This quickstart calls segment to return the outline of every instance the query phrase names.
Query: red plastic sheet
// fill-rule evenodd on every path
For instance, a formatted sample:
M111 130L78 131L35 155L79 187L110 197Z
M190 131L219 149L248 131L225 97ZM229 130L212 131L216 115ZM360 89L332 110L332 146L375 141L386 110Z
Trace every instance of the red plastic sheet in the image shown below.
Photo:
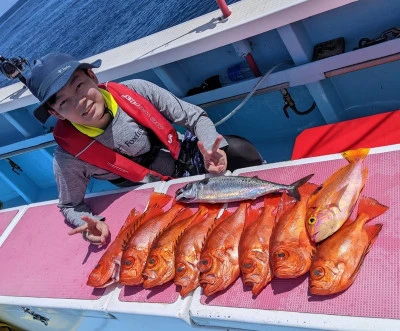
M325 155L339 153L351 149L366 147L370 148L400 143L400 110L389 112L365 117L317 127L304 130L296 139L292 155L292 160L301 158Z

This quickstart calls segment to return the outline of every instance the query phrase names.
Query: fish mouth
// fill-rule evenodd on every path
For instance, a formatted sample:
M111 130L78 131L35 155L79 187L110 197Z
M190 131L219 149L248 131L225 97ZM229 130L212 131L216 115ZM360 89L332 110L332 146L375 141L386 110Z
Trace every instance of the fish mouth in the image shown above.
M139 274L135 271L129 273L125 272L126 273L121 272L119 282L124 285L130 285L128 286L138 285L142 284L144 280L142 274Z
M186 277L180 277L178 280L177 277L174 281L175 285L178 285L182 287L187 287L191 282L195 282L193 281L195 280L189 277L185 276Z
M199 281L205 295L209 296L217 292L222 289L220 285L223 283L222 279L218 279L213 275L208 275L200 278Z
M252 286L260 282L261 282L262 277L261 279L260 275L252 274L248 275L244 275L243 280L244 283L248 286Z
M317 242L318 237L317 239L317 237L320 232L321 231L318 231L314 233L311 237L312 241Z
M189 203L194 201L196 199L193 197L187 197L188 192L185 190L187 189L186 186L182 188L180 188L178 189L175 194L175 200L180 202Z
M112 284L117 283L119 280L120 269L121 265L120 266L120 261L116 260L114 260L114 262L110 268L109 268L107 273L103 275L100 275L100 277L96 277L96 275L90 276L87 282L87 285L92 287L99 288L103 288L107 287Z
M148 271L143 272L143 276L144 276L146 280L153 280L157 277L157 273L156 272L152 270L148 270Z
M332 289L331 288L327 288L323 286L314 285L310 285L310 293L316 295L328 295L333 293Z
M145 278L143 282L143 287L146 289L153 287L160 284L160 280L157 277L157 273L154 271L148 271L143 273L144 278Z

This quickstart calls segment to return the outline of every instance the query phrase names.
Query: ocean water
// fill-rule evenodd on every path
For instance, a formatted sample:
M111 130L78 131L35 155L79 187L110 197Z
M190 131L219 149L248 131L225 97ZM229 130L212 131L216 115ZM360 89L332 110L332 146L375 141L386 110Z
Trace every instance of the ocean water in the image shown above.
M170 27L218 9L216 1L212 0L189 1L184 0L64 0L28 0L25 4L0 26L0 55L8 58L22 56L32 63L36 59L50 52L61 52L68 53L79 59L85 58L144 37ZM0 87L14 83L18 80L10 81L0 74ZM228 5L241 0L226 0Z

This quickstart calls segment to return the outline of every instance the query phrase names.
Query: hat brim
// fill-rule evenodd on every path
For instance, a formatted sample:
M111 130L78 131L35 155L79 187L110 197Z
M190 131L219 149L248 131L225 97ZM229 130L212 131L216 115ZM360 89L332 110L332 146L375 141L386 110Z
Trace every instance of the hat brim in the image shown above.
M99 68L103 60L99 59L91 63L80 63L71 71L69 75L64 75L58 80L53 92L34 109L33 113L36 119L39 120L43 125L50 116L49 109L47 105L47 101L55 94L62 89L71 77L74 72L78 69L88 69Z

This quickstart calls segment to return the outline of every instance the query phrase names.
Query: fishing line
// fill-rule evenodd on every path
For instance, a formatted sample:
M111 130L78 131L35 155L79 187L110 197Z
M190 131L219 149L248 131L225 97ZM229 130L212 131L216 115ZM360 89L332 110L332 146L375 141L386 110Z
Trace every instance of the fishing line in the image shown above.
M268 78L271 73L277 68L284 63L282 62L281 62L272 67L267 73L263 75L254 87L243 100L235 109L219 121L213 125L218 126L225 122L237 113L250 98L255 92L263 81L267 78Z

